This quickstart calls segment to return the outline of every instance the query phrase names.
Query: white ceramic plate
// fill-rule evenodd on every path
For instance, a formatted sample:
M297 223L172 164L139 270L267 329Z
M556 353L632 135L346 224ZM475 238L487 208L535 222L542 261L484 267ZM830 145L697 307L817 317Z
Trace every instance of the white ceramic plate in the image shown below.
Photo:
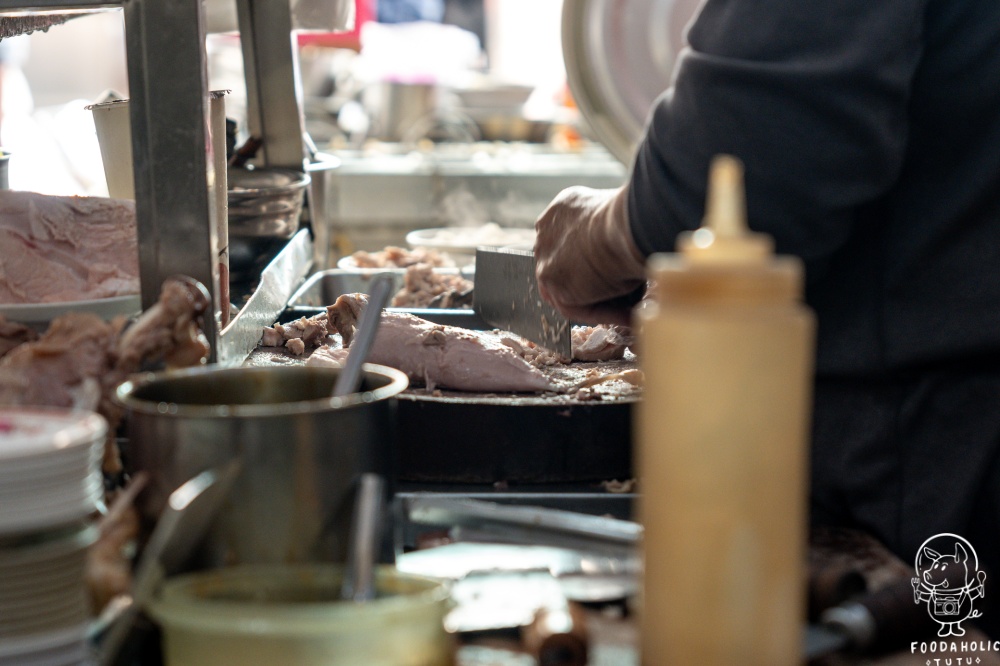
M103 455L103 441L99 445L94 443L94 448L77 447L73 450L52 449L49 453L18 457L9 457L0 453L0 485L13 484L15 480L46 478L73 473L95 464L95 459L99 465ZM0 438L0 447L4 442Z
M0 314L10 321L34 325L41 324L46 325L53 319L61 315L71 312L91 312L107 320L119 315L132 316L141 313L141 298L139 294L100 299L68 302L50 303L15 304L0 304Z
M67 457L74 458L81 453L90 454L96 442L102 441L107 431L107 422L98 414L90 411L43 407L11 406L0 408L0 445L0 460L22 460L41 456L50 459Z
M348 255L340 258L337 262L337 268L347 270L376 274L381 272L400 273L406 272L404 268L392 267L359 267L356 262L353 256Z
M0 531L9 533L43 529L79 520L93 513L98 508L103 492L103 484L99 477L88 487L79 487L70 492L52 497L42 497L35 501L26 501L15 507L6 507L0 514Z
M68 653L75 655L85 649L85 640L88 623L67 628L62 628L42 634L5 639L0 645L0 664L16 664L23 666L30 660ZM60 663L73 663L71 662L56 662Z

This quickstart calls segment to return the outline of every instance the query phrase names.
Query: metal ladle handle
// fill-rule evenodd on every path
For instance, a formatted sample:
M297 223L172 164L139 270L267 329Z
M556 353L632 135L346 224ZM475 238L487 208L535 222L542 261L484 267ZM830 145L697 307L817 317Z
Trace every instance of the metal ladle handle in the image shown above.
M383 513L383 497L384 481L378 474L366 473L361 476L351 523L348 556L341 593L341 599L363 602L374 599L376 591L375 578L375 564L381 543L381 533Z
M360 385L362 366L367 358L375 338L382 311L388 301L394 283L392 274L382 273L372 279L368 297L368 302L360 318L355 336L333 390L333 397L341 397L356 392Z

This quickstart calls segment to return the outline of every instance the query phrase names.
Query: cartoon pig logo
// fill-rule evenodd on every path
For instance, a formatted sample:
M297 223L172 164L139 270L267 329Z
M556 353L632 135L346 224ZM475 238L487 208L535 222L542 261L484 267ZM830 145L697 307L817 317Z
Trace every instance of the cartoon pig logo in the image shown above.
M915 604L926 603L930 617L941 625L937 636L963 636L965 631L961 624L964 620L980 617L981 613L974 608L974 600L984 597L985 572L979 570L978 558L971 544L960 536L943 532L925 541L918 550L915 562L916 577L911 579L914 591Z

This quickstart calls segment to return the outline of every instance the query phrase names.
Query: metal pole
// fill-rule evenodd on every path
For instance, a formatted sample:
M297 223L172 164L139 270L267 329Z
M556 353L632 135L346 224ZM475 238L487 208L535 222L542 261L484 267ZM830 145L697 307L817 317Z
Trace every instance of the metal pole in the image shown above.
M301 103L302 95L290 4L287 0L282 1L236 0L247 89L247 106L249 133L263 140L262 157L263 165L303 170L305 157L304 140L304 123Z
M201 0L128 0L124 2L137 221L143 309L156 303L164 279L179 273L201 281L213 295L213 312L219 311L217 239L212 192L214 177L211 146L207 130L209 118L204 22ZM212 345L212 361L216 361L219 336L218 325L214 317L206 317L205 332Z
M307 203L308 214L314 242L314 262L317 268L326 268L329 247L329 236L325 187L330 174L325 172L335 167L331 164L311 163L306 145L298 51L292 10L289 1L236 0L247 93L247 119L249 134L263 139L259 162L265 166L290 168L301 171L304 167L312 176Z

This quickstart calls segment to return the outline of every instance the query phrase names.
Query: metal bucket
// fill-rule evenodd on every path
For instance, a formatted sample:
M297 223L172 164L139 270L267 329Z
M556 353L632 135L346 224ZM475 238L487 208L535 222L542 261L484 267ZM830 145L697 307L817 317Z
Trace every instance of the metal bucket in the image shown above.
M286 169L258 168L254 169L230 169L227 174L228 180L228 216L230 241L243 238L290 239L299 228L305 192L311 178L305 173Z
M254 563L344 562L356 477L367 471L393 478L392 446L396 396L407 387L407 377L395 369L366 364L361 392L339 399L330 397L339 369L298 366L258 368L210 366L196 369L146 375L121 385L116 396L126 409L126 468L133 473L145 471L151 479L139 500L139 510L150 523L158 518L171 492L196 474L239 458L241 470L195 561L199 567Z
M241 282L260 275L260 259L269 260L300 228L305 192L312 179L306 173L287 169L260 168L255 169L228 169L228 237L231 280Z

